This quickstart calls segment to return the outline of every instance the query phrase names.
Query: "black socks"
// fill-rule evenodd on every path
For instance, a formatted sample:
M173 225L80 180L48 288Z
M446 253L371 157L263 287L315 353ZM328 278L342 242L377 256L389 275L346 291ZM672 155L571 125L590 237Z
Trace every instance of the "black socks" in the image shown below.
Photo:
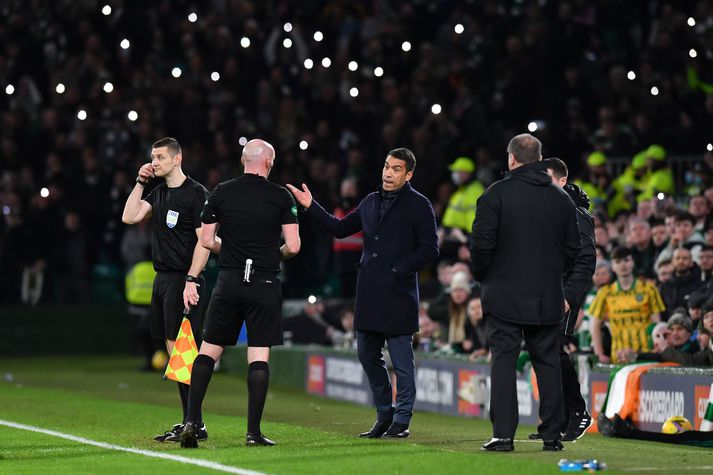
M269 381L269 363L262 361L255 361L249 365L247 381L248 393L248 432L257 435L261 434L260 427L260 423L264 407L268 389Z
M191 384L188 398L187 413L185 419L187 421L192 421L201 424L202 420L201 406L214 370L215 362L212 358L206 355L200 354L196 358L192 367Z

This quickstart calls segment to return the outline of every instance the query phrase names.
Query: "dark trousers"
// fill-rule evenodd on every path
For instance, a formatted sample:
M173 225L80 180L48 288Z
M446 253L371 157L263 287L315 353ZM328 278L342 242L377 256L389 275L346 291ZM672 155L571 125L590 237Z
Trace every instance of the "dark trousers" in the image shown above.
M576 412L581 412L586 410L586 403L582 397L580 385L574 365L568 353L564 350L564 346L570 342L572 338L565 335L561 335L560 362L561 366L562 382L564 401L564 406L567 413ZM569 417L566 413L565 418Z
M416 395L415 368L411 334L403 335L392 335L375 332L369 332L357 331L357 341L358 357L367 376L373 396L378 420L389 420L408 425L411 419ZM397 379L397 386L396 405L392 405L392 385L383 355L384 343L388 343L388 349Z
M559 352L560 346L559 325L519 325L486 315L486 328L492 356L490 408L490 416L493 427L493 436L497 438L514 438L519 420L516 378L516 364L520 351L521 343L524 339L536 374L540 397L539 415L541 420L538 430L545 440L560 439L560 431L564 424L563 397Z

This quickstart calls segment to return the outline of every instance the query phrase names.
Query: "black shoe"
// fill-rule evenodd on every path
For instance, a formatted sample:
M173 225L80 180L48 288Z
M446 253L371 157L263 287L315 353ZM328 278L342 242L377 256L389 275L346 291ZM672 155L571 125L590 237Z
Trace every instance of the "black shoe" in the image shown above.
M561 440L557 439L558 440L543 440L543 451L560 451L564 450L564 446L562 445Z
M616 437L616 432L615 427L613 421L606 417L605 413L601 412L598 416L597 420L598 430L601 435L609 437Z
M569 421L567 427L562 436L562 441L573 441L582 437L593 423L591 415L585 410L581 412L574 412L570 413Z
M528 439L531 440L542 440L543 438L541 434L537 433L532 433L528 435Z
M246 446L272 446L276 445L276 443L263 435L262 433L256 434L249 432L246 435Z
M382 438L405 438L409 437L410 433L408 428L408 424L405 424L393 422L386 432L382 436Z
M616 413L613 418L613 423L614 431L617 436L624 437L628 437L632 436L635 430L636 430L632 422L627 419L623 419Z
M377 420L369 431L358 434L360 438L381 438L387 431L392 424L392 420L385 421Z
M198 427L196 423L192 421L187 421L183 427L180 440L182 448L198 448L198 442L197 437Z
M155 441L160 442L166 442L169 437L173 437L178 434L178 441L180 438L180 434L183 428L183 424L175 424L171 429L160 435L156 435L154 438Z
M166 437L164 441L167 442L177 442L181 441L181 434L183 429L183 425L177 430L171 434ZM197 428L196 437L198 441L203 441L207 440L208 434L204 423L199 427Z
M513 451L514 449L513 438L493 438L481 446L481 450L486 451Z

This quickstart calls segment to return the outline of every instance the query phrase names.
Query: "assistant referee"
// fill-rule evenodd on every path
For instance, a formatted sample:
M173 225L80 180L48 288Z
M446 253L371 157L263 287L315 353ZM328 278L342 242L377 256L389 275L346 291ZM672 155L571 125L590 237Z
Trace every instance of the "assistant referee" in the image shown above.
M248 424L245 445L276 445L261 433L260 423L269 385L269 359L270 347L282 344L281 308L282 304L280 282L277 277L281 259L291 258L299 252L300 242L296 206L291 194L283 187L267 180L275 159L274 147L262 140L254 139L246 144L242 153L243 175L219 184L210 195L203 210L200 241L203 246L219 254L220 271L207 312L202 346L193 366L189 397L188 418L181 436L181 447L197 448L201 406L217 360L222 356L225 345L235 345L243 323L247 326L248 352ZM215 236L220 227L221 239ZM280 245L282 233L285 243Z
M151 339L165 340L167 352L171 354L185 309L197 306L189 316L194 334L200 329L202 312L199 303L201 290L205 288L203 274L210 252L199 244L198 234L201 226L200 214L208 193L205 187L182 172L183 157L181 147L175 138L165 137L152 144L151 161L140 168L135 186L128 198L123 212L122 221L127 224L136 224L150 217L152 234L151 240L153 264L157 274L154 280L151 302ZM153 437L157 442L178 441L183 424L186 420L188 397L188 385L178 382L178 387L183 409L183 423L175 425L163 434ZM144 188L152 177L161 178L165 180L142 199ZM200 423L200 438L205 440L208 436L199 414L197 418Z

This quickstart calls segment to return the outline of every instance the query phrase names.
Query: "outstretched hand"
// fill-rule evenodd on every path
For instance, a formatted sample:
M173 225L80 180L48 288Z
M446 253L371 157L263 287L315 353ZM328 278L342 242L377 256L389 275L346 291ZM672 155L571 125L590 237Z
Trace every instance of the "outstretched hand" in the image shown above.
M305 208L309 208L311 205L313 200L312 195L306 184L303 183L302 186L302 190L301 190L290 184L285 185L290 190L299 204Z

